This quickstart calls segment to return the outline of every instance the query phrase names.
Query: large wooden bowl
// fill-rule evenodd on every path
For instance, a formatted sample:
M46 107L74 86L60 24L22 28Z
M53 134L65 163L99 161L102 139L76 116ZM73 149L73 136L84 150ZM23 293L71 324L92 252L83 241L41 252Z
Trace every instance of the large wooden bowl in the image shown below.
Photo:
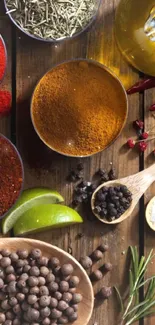
M89 321L92 314L94 302L94 298L93 289L89 278L87 274L83 268L78 262L78 261L69 254L57 247L46 243L41 241L31 239L23 238L0 238L0 249L8 249L13 252L19 249L26 249L29 251L34 248L38 248L42 251L43 255L49 258L53 256L59 257L61 264L67 263L71 263L74 268L74 274L80 278L80 283L77 291L81 293L83 297L82 301L79 305L78 320L73 323L75 325L87 325Z

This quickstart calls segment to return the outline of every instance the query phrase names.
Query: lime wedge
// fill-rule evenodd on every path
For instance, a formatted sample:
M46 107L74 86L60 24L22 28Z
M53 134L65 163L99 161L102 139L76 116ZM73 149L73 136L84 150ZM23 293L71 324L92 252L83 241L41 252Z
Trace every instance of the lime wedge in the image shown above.
M38 232L48 228L54 228L63 227L76 223L82 223L83 221L80 215L74 210L66 206L61 205L57 204L51 204L49 205L42 205L34 207L33 208L28 210L23 214L21 216L17 221L14 226L13 231L14 229L14 235L21 235L27 233L34 232Z
M57 192L47 188L33 188L23 191L23 192L17 202L9 212L3 220L2 224L2 228L3 234L6 234L14 225L18 219L24 212L33 207L37 205L44 204L46 204L59 203L64 201L63 197Z

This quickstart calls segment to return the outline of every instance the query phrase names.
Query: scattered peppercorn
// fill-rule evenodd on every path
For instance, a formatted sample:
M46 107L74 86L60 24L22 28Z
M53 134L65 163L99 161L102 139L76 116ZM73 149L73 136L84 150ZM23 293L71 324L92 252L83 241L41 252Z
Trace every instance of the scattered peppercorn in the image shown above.
M103 275L101 271L99 270L94 271L91 275L91 279L94 281L98 281L102 279Z
M99 294L99 296L103 299L107 299L112 295L112 291L111 287L109 287L103 286L100 291Z
M106 244L101 244L98 248L100 251L104 253L105 252L109 250L109 246Z
M80 262L84 269L89 269L92 265L92 259L90 257L86 256L85 257L81 257Z
M111 271L113 267L111 263L105 263L104 265L104 269L106 272L110 272Z
M115 180L116 178L116 173L115 168L112 167L110 171L109 172L108 177L109 175L109 180Z
M97 261L103 258L103 254L100 250L96 250L92 253L91 258L92 256L92 260Z

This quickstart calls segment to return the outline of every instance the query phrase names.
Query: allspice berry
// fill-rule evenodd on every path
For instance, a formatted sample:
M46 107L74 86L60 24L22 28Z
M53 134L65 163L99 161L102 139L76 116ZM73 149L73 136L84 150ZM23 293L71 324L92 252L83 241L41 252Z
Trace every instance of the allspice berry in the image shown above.
M72 300L72 294L68 292L64 292L62 296L62 300L63 300L68 303Z
M69 321L67 317L65 316L61 316L58 320L58 324L68 324Z
M55 299L59 300L58 301L62 299L62 293L58 291L56 291L53 295Z
M81 302L82 300L82 295L79 293L74 293L72 297L72 304L77 304Z
M74 313L74 309L72 307L68 307L65 311L65 315L69 317Z
M103 253L109 250L109 246L106 244L101 244L98 249L99 250Z
M113 267L111 263L105 263L104 266L104 270L107 272L111 271Z
M81 257L80 262L80 263L83 267L83 268L87 270L88 269L92 266L92 259L90 257L86 256L85 257Z
M6 318L4 313L0 312L0 324L3 324L4 323Z
M61 299L58 303L57 309L61 311L63 311L67 309L68 308L68 304L64 301L62 300Z
M92 254L92 259L95 261L97 261L103 258L103 253L99 250L95 250Z
M61 281L59 284L59 288L60 292L63 292L61 293L66 292L69 290L69 286L68 282L64 281Z
M56 257L54 257L49 260L49 264L52 269L55 268L60 265L60 262L58 258Z
M57 319L61 317L62 316L62 312L54 308L54 309L51 310L51 318L53 319Z
M98 281L102 279L103 275L101 271L99 270L95 270L91 275L91 279L95 281Z
M77 321L78 315L75 311L69 318L70 323L71 322L74 322L76 319Z
M69 280L69 286L72 287L77 287L80 281L78 277L76 276L71 276L71 278Z
M74 269L72 265L70 264L64 264L63 266L62 264L61 271L62 275L66 277L67 276L71 275L73 273Z
M99 296L103 299L108 299L112 294L112 288L110 287L103 286L99 293Z
M57 307L58 303L57 299L53 297L51 297L50 302L50 307L55 308Z

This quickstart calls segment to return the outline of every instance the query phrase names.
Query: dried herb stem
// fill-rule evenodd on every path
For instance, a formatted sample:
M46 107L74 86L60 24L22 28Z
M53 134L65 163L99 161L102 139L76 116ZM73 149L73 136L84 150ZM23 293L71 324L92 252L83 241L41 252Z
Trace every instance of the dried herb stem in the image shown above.
M37 37L47 39L61 39L69 37L83 29L92 19L98 7L99 0L33 0L29 1L23 0L6 0L7 8L7 14L11 14L13 18L20 27L26 32Z

